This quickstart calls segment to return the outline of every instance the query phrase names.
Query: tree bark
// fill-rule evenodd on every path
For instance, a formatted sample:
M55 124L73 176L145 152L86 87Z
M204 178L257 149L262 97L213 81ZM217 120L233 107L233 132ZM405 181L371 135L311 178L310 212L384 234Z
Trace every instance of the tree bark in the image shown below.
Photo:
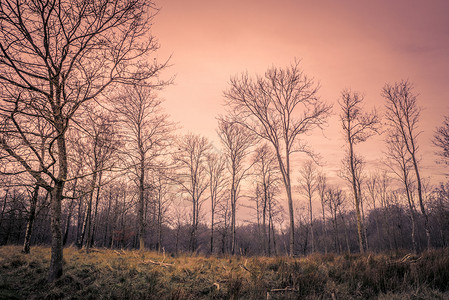
M30 244L33 226L36 215L36 209L38 198L39 191L39 187L37 184L34 188L32 196L30 202L30 210L27 225L26 230L23 247L22 252L26 254L30 253Z

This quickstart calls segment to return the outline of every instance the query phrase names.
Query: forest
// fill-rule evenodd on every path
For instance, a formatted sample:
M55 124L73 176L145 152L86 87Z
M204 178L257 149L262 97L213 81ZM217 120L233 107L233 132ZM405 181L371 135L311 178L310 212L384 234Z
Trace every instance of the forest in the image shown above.
M48 280L52 282L63 275L63 249L70 246L90 252L100 249L154 251L162 255L210 255L296 257L318 254L389 253L406 251L415 254L449 246L449 182L437 182L431 177L424 176L420 148L423 143L433 143L435 152L434 157L444 171L449 163L449 116L436 128L431 141L421 139L420 119L424 101L412 81L401 79L378 88L383 101L375 110L366 110L363 92L344 88L334 104L321 100L319 82L307 75L300 60L294 59L289 66L271 66L262 74L243 73L231 76L223 96L223 114L217 116L216 138L182 132L182 126L170 118L158 93L176 82L175 78L163 78L165 69L177 67L169 59L156 59L160 43L151 33L152 24L157 21L157 4L147 0L90 1L86 0L6 1L0 3L0 246L20 245L22 253L31 253L35 246L51 246ZM330 177L319 151L309 146L308 138L326 131L327 120L333 115L338 117L345 156L341 158L338 183ZM385 163L375 168L369 167L360 146L374 137L381 137Z

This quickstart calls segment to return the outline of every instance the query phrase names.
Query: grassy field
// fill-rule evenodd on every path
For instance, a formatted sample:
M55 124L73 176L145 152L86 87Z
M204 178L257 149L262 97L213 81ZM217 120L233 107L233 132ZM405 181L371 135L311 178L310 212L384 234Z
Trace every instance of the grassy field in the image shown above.
M33 247L29 255L20 254L20 247L12 246L0 247L0 299L370 299L449 299L449 249L432 250L419 255L400 254L328 255L318 254L295 259L283 257L270 258L262 257L222 257L186 256L172 257L152 252L124 251L96 249L89 254L75 248L65 248L64 253L64 275L54 283L47 283L46 278L50 257L50 249L43 247Z

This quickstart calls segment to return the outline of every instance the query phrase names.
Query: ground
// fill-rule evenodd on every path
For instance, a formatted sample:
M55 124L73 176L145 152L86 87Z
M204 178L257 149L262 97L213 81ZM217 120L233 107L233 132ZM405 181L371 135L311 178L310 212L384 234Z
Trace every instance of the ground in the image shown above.
M389 254L350 254L344 255L326 254L316 254L298 258L276 257L220 257L182 254L178 256L146 252L126 250L93 249L90 253L71 247L64 249L64 275L54 283L48 283L46 277L50 259L50 249L46 247L32 247L31 254L22 254L19 246L2 246L0 250L0 299L216 299L416 299L449 299L449 249L438 249L415 255L404 252Z

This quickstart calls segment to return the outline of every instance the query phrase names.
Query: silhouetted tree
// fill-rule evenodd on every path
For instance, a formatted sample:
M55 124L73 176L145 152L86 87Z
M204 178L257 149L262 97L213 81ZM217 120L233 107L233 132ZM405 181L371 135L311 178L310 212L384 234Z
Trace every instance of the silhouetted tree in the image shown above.
M239 196L242 180L247 176L251 166L245 166L245 159L249 153L249 148L252 146L255 139L251 132L239 124L220 117L218 127L218 134L224 149L223 151L227 163L227 167L230 177L230 184L231 218L231 254L234 255L236 250L236 215L237 203Z
M379 121L376 112L368 113L363 113L362 108L363 96L357 92L346 90L341 93L340 105L341 109L340 118L346 141L348 144L348 149L346 162L349 170L349 175L348 179L351 184L352 190L354 197L354 203L356 211L357 223L357 228L360 252L364 253L363 232L363 226L361 208L361 195L358 182L360 181L360 171L357 175L356 157L354 147L358 143L363 142L376 133L377 133Z
M416 182L418 193L419 206L425 219L425 228L427 240L427 248L431 248L431 236L428 216L425 208L422 184L417 155L418 149L417 139L419 135L418 125L421 109L417 103L417 97L413 91L413 85L407 81L402 81L392 85L387 83L384 87L381 94L385 98L386 102L385 106L386 110L386 118L391 128L396 131L402 140L409 155L410 155L416 178Z
M247 74L233 77L230 81L230 88L224 93L231 111L231 115L234 120L261 138L266 140L272 145L277 157L288 200L290 226L290 255L294 255L294 213L292 196L290 156L295 152L302 151L308 151L304 143L300 142L300 137L314 128L322 126L332 107L319 100L317 93L319 88L314 81L305 75L299 66L299 62L295 61L291 66L284 69L275 67L269 68L263 76L258 76L254 79Z
M139 235L139 247L142 252L145 247L144 241L145 233L145 222L144 213L146 204L148 201L145 196L151 194L147 190L152 187L147 183L147 176L150 169L158 169L160 164L157 160L161 158L169 145L170 137L173 127L172 123L168 121L168 116L162 112L161 101L155 93L155 88L135 84L131 87L126 87L119 91L111 98L114 108L114 112L118 117L122 130L122 134L125 145L125 151L123 151L126 157L125 161L126 169L130 171L135 180L138 190L138 200L137 204Z

